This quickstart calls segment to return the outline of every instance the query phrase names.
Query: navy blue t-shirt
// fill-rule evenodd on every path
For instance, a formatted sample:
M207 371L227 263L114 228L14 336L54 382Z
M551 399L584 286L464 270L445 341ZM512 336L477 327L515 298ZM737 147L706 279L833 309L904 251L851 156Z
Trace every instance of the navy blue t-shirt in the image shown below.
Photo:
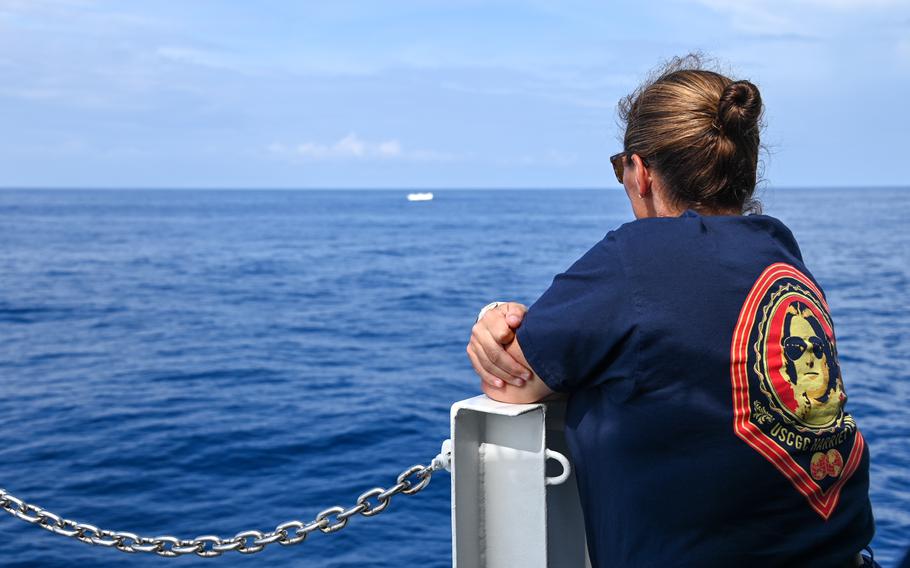
M589 550L594 567L710 566L841 566L871 541L874 528L868 492L868 450L853 418L845 409L846 395L838 361L835 334L824 294L805 266L793 235L780 221L768 216L701 216L689 210L679 217L635 220L609 233L551 285L529 310L516 336L533 370L555 391L570 393L566 429L584 511Z

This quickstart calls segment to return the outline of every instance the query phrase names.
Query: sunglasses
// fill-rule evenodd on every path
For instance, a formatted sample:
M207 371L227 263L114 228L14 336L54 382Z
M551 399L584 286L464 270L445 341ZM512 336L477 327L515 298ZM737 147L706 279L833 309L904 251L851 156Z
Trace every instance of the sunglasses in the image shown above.
M609 159L613 167L614 173L618 182L623 185L624 164L626 157L635 154L631 152L623 151L613 155ZM649 165L647 160L645 158L641 158L643 163L646 167Z
M789 360L794 361L798 360L807 350L811 348L812 352L817 359L821 359L824 354L824 350L825 345L822 339L813 336L809 338L808 344L803 338L797 337L787 337L782 342L784 354Z

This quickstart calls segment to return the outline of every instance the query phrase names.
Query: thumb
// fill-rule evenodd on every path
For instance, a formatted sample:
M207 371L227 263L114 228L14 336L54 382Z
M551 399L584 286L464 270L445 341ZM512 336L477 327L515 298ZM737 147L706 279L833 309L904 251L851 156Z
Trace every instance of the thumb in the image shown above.
M510 303L507 307L506 321L510 328L515 329L519 327L523 319L524 314L524 310L520 310L515 306Z

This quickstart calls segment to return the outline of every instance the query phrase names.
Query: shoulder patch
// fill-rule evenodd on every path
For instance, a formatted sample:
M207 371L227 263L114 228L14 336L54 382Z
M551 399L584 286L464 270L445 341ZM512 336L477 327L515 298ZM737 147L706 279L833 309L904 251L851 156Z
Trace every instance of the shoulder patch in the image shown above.
M809 505L824 519L828 519L837 506L841 488L856 470L862 458L864 441L853 419L844 409L847 398L838 362L835 334L828 307L822 293L808 277L791 265L779 263L770 266L759 276L743 304L733 335L731 350L731 373L735 434L775 466L808 501Z

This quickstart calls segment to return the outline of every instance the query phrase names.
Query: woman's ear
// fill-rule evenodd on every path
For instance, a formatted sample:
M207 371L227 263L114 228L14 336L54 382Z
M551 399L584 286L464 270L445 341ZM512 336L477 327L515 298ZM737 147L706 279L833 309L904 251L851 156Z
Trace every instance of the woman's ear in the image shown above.
M633 163L634 180L638 194L638 197L644 198L650 195L652 187L652 183L651 174L641 158L638 154L632 154L631 159Z

